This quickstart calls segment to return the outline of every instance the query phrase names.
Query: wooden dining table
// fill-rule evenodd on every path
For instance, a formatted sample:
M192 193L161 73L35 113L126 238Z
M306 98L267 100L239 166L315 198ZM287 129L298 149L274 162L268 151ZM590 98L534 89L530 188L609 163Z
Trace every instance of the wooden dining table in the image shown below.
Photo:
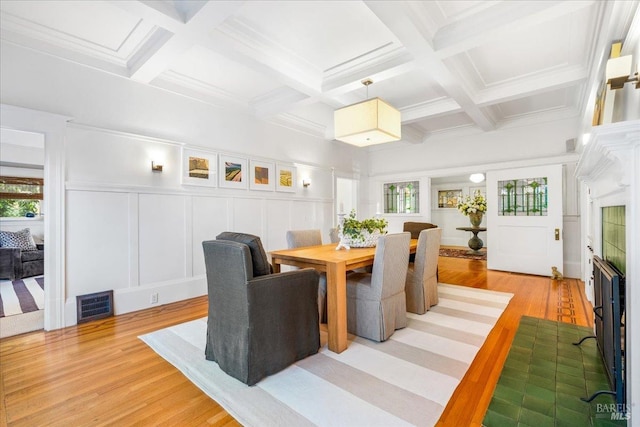
M348 347L347 330L347 310L346 277L347 271L372 265L374 260L376 248L356 248L336 250L337 244L331 244L273 251L270 251L274 272L281 272L281 265L288 265L303 268L313 268L321 272L325 272L327 277L327 317L328 349L339 354ZM417 245L417 239L412 239L410 243L410 253L415 253Z

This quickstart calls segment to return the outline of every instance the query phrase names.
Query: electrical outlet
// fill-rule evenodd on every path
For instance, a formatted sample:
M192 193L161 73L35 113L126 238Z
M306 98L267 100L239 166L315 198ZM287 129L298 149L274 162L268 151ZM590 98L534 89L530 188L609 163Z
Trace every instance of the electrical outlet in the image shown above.
M153 304L157 304L158 302L158 293L152 293L150 299L150 303Z

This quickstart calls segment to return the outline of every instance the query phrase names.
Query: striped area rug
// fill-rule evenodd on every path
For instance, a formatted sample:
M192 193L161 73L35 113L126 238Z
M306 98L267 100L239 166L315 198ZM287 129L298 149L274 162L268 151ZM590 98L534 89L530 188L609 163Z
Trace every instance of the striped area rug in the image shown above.
M0 280L0 317L4 317L36 311L40 310L44 308L44 276L36 276L13 281L7 280Z
M205 360L206 317L157 331L140 337L151 348L181 371L186 377L222 406L244 426L295 426L318 425L370 426L435 425L448 401L493 327L513 295L504 293L444 284L439 284L440 303L424 315L408 314L408 327L396 331L388 341L379 344L356 336L345 351L339 354L329 351L326 346L326 334L322 334L322 347L319 353L302 360L250 387L225 374L216 363Z

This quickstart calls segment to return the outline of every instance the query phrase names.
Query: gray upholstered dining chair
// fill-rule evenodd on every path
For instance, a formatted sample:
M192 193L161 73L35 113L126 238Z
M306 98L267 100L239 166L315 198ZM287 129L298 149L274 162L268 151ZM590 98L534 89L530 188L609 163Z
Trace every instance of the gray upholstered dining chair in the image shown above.
M430 228L422 230L419 234L414 263L410 263L407 271L405 288L406 296L406 311L418 314L424 314L432 306L438 304L437 275L437 271L442 228Z
M410 232L384 235L378 239L372 273L352 273L347 276L347 327L349 332L375 341L384 341L390 337L396 329L404 328L407 324L406 313L405 282L408 265L410 238Z
M407 231L411 233L411 239L418 239L421 231L425 229L435 228L439 226L431 223L421 222L403 222L403 231ZM415 262L415 254L410 254L409 262L411 263Z
M205 356L207 360L215 361L224 372L246 384L252 385L269 375L276 373L297 361L318 352L320 344L317 298L318 274L313 268L273 274L265 266L266 257L261 259L260 252L264 253L259 237L240 233L227 233L220 239L203 242L208 290L208 314ZM249 242L256 251L252 251Z
M311 246L322 245L322 238L320 230L314 229L308 230L293 230L287 231L286 236L287 244L289 249ZM319 318L321 323L326 323L327 290L327 281L325 273L321 273L320 276L318 291L318 300Z
M340 240L339 235L339 229L338 227L334 227L329 230L330 242L333 243L339 243Z

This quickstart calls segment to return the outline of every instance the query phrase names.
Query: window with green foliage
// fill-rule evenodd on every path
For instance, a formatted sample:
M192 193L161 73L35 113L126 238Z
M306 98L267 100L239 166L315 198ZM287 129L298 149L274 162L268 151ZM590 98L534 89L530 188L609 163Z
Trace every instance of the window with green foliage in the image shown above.
M40 202L43 198L43 180L39 178L32 178L0 176L0 217L16 217L35 216L40 215Z
M383 184L384 198L384 213L419 213L419 181L387 183Z

